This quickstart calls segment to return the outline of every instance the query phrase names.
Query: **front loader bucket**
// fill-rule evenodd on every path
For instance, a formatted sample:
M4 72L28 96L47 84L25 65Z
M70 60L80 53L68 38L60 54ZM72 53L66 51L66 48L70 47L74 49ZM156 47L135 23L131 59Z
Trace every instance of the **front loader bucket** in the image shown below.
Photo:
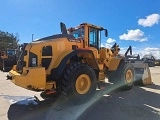
M142 62L138 63L133 63L133 65L135 69L135 84L140 85L148 85L153 84L150 71L149 67L147 63L143 63Z

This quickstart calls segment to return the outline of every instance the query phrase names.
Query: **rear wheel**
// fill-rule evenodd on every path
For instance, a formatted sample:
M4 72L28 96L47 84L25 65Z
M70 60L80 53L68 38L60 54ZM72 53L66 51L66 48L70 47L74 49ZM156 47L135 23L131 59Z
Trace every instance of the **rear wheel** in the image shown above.
M62 92L69 100L70 101L75 104L79 104L84 102L91 98L91 96L95 93L96 89L96 76L94 71L91 67L86 64L81 64L83 63L76 62L69 66L65 71L63 75L62 84Z

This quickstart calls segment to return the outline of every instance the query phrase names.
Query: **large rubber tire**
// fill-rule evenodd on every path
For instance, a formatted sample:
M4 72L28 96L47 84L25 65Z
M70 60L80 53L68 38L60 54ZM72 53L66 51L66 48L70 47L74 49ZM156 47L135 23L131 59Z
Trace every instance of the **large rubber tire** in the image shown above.
M117 87L121 89L122 90L129 90L133 87L135 79L135 71L133 67L130 63L120 63L120 65L116 71L112 71L108 72L108 76L109 82L111 82L117 85Z
M96 90L96 75L94 71L91 67L86 64L80 63L81 62L77 62L75 63L74 63L68 67L67 68L64 72L62 80L62 91L63 95L65 95L68 99L68 100L74 104L80 104L85 102L88 101L95 92Z

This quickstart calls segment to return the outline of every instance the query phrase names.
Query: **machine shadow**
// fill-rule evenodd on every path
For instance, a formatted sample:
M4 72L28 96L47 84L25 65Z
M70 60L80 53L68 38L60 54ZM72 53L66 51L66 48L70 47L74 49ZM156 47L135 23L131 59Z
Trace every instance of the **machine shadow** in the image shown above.
M121 91L117 90L107 94L107 97L105 97L105 95L94 104L87 109L77 120L91 120L93 119L98 120L102 120L106 119L111 120L159 120L160 118L160 94L157 93L152 91L145 90L145 87L147 88L151 88L157 90L159 90L160 86L156 85L152 84L154 85L150 85L144 87L134 86L132 89L132 90L125 91ZM91 113L91 116L87 116L90 115Z
M132 90L126 91L121 91L114 87L115 85L110 84L105 82L104 87L102 90L97 90L95 94L91 100L86 103L79 105L76 106L70 103L67 99L60 95L57 97L50 98L46 99L43 101L39 101L39 105L27 105L29 106L24 105L12 104L9 109L8 112L8 119L11 120L36 120L34 119L43 120L53 120L53 119L57 120L61 119L62 120L102 120L106 119L113 120L136 120L156 120L160 119L160 112L156 109L160 107L160 96L159 94L148 91L138 86L134 86ZM155 84L149 86L153 88L156 89L160 87L160 86L154 85Z
M154 89L157 90L160 90L160 86L153 83L153 85L148 85L143 87Z
M11 120L45 120L45 113L46 115L48 111L52 106L56 106L57 101L59 100L63 101L65 99L61 96L54 97L56 96L53 97L51 96L41 101L35 101L39 104L35 105L37 104L31 104L27 105L14 103L15 104L10 105L8 112L8 119ZM59 111L60 110L55 108L55 110Z

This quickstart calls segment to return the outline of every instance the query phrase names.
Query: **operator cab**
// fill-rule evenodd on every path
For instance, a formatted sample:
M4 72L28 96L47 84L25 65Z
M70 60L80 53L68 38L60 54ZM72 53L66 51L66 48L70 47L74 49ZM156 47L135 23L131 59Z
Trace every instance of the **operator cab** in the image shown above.
M73 28L69 28L68 31L69 34L74 36L75 39L83 40L84 41L83 43L83 47L85 48L90 47L94 47L98 49L98 50L100 49L101 41L101 32L104 31L105 31L105 35L107 38L108 34L107 30L102 27L99 27L91 24L85 23L80 24L78 27Z

